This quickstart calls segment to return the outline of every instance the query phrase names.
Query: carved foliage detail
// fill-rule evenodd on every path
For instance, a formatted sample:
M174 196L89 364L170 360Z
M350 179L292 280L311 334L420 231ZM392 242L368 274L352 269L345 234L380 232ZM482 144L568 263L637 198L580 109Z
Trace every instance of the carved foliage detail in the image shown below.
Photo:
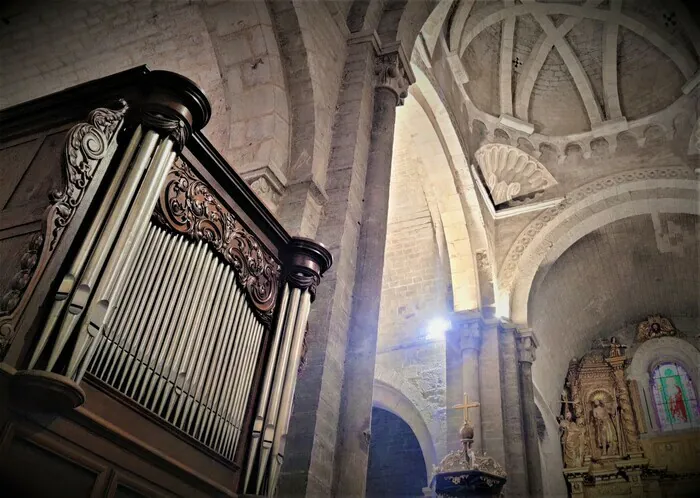
M76 125L69 131L64 152L64 162L66 181L62 188L53 189L49 195L53 205L52 211L49 215L51 233L49 237L49 249L53 250L64 229L72 219L75 210L82 200L85 189L94 175L98 163L105 156L110 142L127 109L126 103L121 101L122 106L118 111L102 108L95 109L89 114L87 122Z
M264 321L269 322L274 308L280 281L281 266L261 245L259 241L243 226L239 219L214 196L208 185L198 178L187 163L183 159L178 157L168 176L155 213L163 224L196 240L206 240L212 248L234 267L239 284L244 288Z
M32 238L25 252L22 256L20 262L20 268L13 276L10 283L10 290L5 293L0 299L0 315L8 314L16 308L24 291L27 287L38 263L40 253L43 245L44 239L43 233L37 233Z
M556 180L542 164L524 151L508 145L495 143L485 145L475 152L475 156L490 192L495 206L517 197L544 190L557 184Z

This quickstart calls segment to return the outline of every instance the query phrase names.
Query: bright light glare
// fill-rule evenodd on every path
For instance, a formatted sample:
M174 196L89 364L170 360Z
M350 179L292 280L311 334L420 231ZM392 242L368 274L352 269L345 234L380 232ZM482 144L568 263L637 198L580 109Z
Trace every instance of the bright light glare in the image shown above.
M444 339L445 334L451 327L451 322L447 319L443 317L436 317L429 322L427 326L427 331L426 338L430 340L435 340Z

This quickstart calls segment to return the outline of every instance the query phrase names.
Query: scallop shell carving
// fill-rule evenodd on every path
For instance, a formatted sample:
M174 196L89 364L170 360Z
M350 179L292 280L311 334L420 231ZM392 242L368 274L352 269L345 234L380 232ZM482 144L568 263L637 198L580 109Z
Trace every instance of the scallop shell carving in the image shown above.
M498 206L516 197L547 189L558 183L545 167L536 159L520 149L504 144L486 144L476 151L475 156L493 200L494 205Z

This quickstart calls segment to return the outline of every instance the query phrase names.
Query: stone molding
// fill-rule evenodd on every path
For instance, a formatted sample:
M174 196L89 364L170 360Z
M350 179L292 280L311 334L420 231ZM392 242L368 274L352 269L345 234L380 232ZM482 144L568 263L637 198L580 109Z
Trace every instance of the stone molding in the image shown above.
M545 190L558 184L556 180L539 161L522 150L508 145L496 143L484 145L476 151L475 156L490 193L493 204L497 206L513 199L513 198Z
M520 264L521 257L528 249L530 245L544 229L568 209L573 208L587 198L609 189L614 189L623 184L647 180L673 180L694 179L693 172L685 167L677 166L663 168L648 168L632 171L622 172L595 180L572 191L558 204L547 209L524 228L511 246L499 270L498 281L502 290L509 291L513 288Z

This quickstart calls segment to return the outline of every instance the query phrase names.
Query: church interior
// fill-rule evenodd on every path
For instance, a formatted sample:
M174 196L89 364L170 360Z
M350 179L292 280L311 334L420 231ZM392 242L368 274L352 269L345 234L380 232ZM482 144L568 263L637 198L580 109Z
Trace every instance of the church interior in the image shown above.
M501 497L509 498L700 497L700 6L694 0L6 0L0 6L0 495L7 498L262 497L344 498Z

